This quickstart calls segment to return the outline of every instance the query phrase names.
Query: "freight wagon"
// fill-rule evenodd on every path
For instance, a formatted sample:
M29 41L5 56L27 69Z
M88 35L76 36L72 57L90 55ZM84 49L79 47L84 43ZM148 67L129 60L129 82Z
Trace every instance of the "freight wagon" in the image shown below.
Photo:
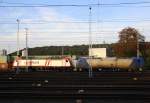
M86 69L92 68L94 70L99 70L103 69L108 70L106 69L120 70L133 71L137 71L137 70L142 68L144 64L144 60L142 58L138 58L134 57L135 58L90 58L92 59L86 58L80 58L77 62L76 66L79 68Z

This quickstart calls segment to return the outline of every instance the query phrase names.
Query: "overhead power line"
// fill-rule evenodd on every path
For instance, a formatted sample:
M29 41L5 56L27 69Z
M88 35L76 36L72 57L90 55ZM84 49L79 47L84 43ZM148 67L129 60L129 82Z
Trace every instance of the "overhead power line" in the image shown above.
M0 3L4 5L0 5L0 7L82 7L97 6L104 6L109 7L109 6L113 7L117 7L122 6L120 7L129 6L131 5L132 7L132 5L136 7L135 5L140 5L137 7L150 7L150 5L142 5L145 4L150 4L150 2L148 1L143 1L139 2L129 2L115 3L102 3L88 4L38 4L34 3L36 4L24 3L19 3L5 2L0 2Z
M30 4L32 3L19 3L5 2L0 2L0 3L7 4L14 4L12 5L16 4L19 5L17 4L22 5L29 5L34 6L32 5L39 6L37 5L42 6L85 6L98 5L129 5L142 4L150 4L150 1L142 1L138 2L128 2L114 3L103 3L89 4L67 4L59 5L51 4L53 5L45 4L41 3L43 4L39 3L35 4L37 3L32 4L34 3Z
M65 24L69 23L67 24L71 23L69 24L74 23L79 24L83 24L90 23L87 21L45 21L39 20L41 21L37 21L23 22L19 22L22 24L44 24L57 23L67 23ZM127 19L125 20L126 19L122 20L121 19L119 20L115 20L111 19L113 20L106 20L92 21L91 22L92 23L107 22L105 23L110 22L150 22L150 19L146 19L132 20ZM12 22L8 21L0 21L0 24L17 24L17 23L10 21Z
M28 7L26 8L30 7L28 8L33 7L68 7L66 6L71 7L87 7L90 5L54 5L40 6L37 5L33 6L35 5L29 6L13 6L5 5L1 5L0 7L5 7L3 8L8 7L22 8L23 7L24 8ZM123 6L119 5L121 6L118 5L114 6L116 5L112 6L114 5L110 5L106 6L101 6L104 7L142 7L149 8L150 6L150 5L146 6ZM97 5L91 5L92 7L95 6L99 6Z

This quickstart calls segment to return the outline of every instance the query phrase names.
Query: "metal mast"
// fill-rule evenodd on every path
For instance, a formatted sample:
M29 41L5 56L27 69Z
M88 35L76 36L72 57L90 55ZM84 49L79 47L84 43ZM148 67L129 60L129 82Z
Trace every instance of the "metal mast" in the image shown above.
M27 63L28 59L28 28L25 28L26 36L26 71L28 71L28 61Z
M19 58L19 53L20 55L19 50L20 50L19 43L19 31L20 27L19 29L20 24L20 20L18 19L16 20L18 25L16 26L18 26L17 29L17 67L16 72L18 75L19 71L19 60L18 62Z
M91 10L92 9L90 5L89 10L89 78L91 78L93 76L91 63L92 55L92 49L91 51L92 47L92 38L91 25L91 17L92 19ZM90 55L91 53L91 57Z
M62 58L64 55L64 46L62 46L61 50L62 48Z
M17 56L19 56L20 45L19 42L19 31L20 27L19 29L20 24L20 20L18 18L17 21L18 26L17 33Z
M137 58L138 60L140 55L139 46L139 34L137 34Z

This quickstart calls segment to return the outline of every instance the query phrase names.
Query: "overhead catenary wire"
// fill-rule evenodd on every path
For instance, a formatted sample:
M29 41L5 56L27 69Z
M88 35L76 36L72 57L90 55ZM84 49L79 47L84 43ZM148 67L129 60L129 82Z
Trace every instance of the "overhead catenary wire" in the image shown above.
M100 2L93 4L75 4L77 5L73 4L62 4L62 6L64 5L65 7L65 5L69 6L67 5L76 6L83 6L81 5L86 6L99 5L129 5L142 4L150 4L150 1L140 1L138 2L127 2L113 3L100 3ZM18 3L12 2L14 3L10 2L3 1L1 2L0 3L7 4L13 4L26 5L35 5L48 6L53 6L54 5L55 7L55 4L51 5L48 4L48 1L46 4L42 3L43 4L39 3ZM61 7L61 4L59 4L60 5ZM57 6L57 5L56 4L56 6Z
M5 2L1 2L0 8L1 7L87 7L91 6L91 7L95 6L99 6L99 5L103 7L127 7L125 6L134 7L150 7L150 5L146 5L149 4L150 4L150 2L148 1L143 1L139 2L128 2L114 3L102 3L88 4L47 4L49 3L44 4L40 4L36 3L32 4L28 3L19 3Z
M150 4L150 2L148 1L132 2L127 2L113 3L101 3L98 1L97 5L124 5L128 4L129 5L142 4ZM33 3L35 4L31 3L33 4L29 3L16 3L12 2L14 3L10 2L2 1L0 3L9 4L14 4L27 5L44 5L42 6L46 5L45 6L48 4L41 3L43 4L39 3L35 3L37 4ZM90 6L93 5L94 5L96 4L91 4ZM88 5L89 6L89 4L85 4ZM47 3L48 3L48 2L47 1ZM69 4L68 3L68 5L69 5ZM71 5L71 4L70 3L70 5Z
M65 24L69 23L67 24L71 23L69 24L73 23L80 24L85 24L90 22L86 21L45 21L47 20L43 21L45 20L33 21L35 20L28 22L23 21L19 23L24 24L43 24L58 23L67 23ZM107 20L103 20L91 21L91 23L94 23L107 22L105 23L109 22L107 23L112 22L137 22L135 23L140 22L150 22L150 19L139 19L135 20L123 19L115 19L117 20L113 19L109 19ZM16 22L10 21L12 22L8 21L1 21L3 19L0 19L0 25L1 24L17 24Z

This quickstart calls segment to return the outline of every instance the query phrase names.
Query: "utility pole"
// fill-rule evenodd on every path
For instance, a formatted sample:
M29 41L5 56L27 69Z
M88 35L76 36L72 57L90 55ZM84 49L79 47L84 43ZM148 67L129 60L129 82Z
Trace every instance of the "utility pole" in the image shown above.
M140 71L142 71L142 68L138 66L140 66L141 65L140 60L140 56L139 43L140 45L139 41L140 43L139 39L141 39L140 36L140 34L137 34L137 56L138 64L140 64L136 66L140 68L137 69ZM143 38L142 37L142 39L143 39Z
M19 29L20 24L20 20L18 18L17 21L18 26L17 33L17 56L19 56L20 45L19 40L19 31L20 27Z
M20 55L19 51L20 49L19 45L20 47L19 42L19 31L20 27L19 29L20 24L20 20L18 19L16 20L18 25L17 32L17 66L16 73L18 74L20 70L19 69L19 53Z
M137 34L137 58L138 60L140 55L139 46L139 34Z
M92 78L93 75L91 62L92 58L92 38L91 25L91 20L92 16L91 13L91 9L92 9L90 5L89 10L89 78ZM90 55L91 53L91 57Z
M10 52L10 44L8 44L7 53L8 55Z
M64 46L62 46L62 58L64 55Z
M26 36L26 70L28 73L28 28L25 28Z

